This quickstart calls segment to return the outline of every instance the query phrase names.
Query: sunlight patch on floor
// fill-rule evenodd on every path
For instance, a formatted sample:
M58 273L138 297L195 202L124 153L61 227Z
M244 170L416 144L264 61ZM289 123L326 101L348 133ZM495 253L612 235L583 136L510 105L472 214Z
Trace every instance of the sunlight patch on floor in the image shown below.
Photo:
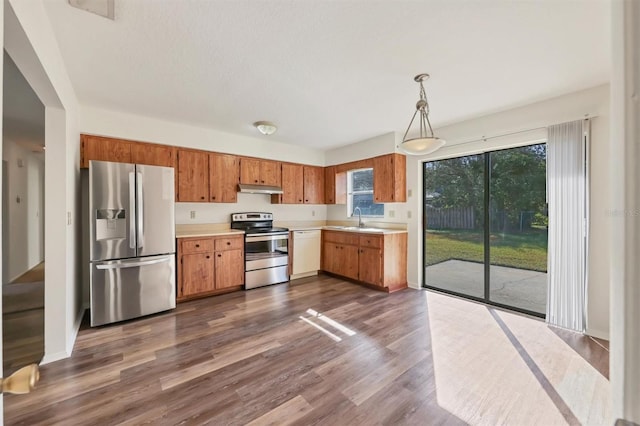
M565 418L488 310L486 306L430 292L424 292L428 305L437 399L439 405L470 424L491 424L546 425L567 424ZM533 319L527 320L536 323Z

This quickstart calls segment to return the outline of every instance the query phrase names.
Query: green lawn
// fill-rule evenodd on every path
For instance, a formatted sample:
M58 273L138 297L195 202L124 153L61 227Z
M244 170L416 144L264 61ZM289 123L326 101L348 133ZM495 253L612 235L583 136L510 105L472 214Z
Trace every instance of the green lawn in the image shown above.
M510 234L492 234L490 250L491 256L491 264L545 272L547 268L547 234L545 230L535 231ZM446 230L429 230L426 234L426 266L452 259L466 260L480 262L484 262L483 239L483 233L476 231Z

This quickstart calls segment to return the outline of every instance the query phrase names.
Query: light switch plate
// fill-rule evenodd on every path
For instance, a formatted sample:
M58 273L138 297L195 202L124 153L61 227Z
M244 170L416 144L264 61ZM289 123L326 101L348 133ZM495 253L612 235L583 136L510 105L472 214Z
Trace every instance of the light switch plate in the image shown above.
M196 211L190 211L190 217L191 219L195 219L196 215Z
M409 220L412 216L412 212L411 211L407 211L407 218L409 218Z

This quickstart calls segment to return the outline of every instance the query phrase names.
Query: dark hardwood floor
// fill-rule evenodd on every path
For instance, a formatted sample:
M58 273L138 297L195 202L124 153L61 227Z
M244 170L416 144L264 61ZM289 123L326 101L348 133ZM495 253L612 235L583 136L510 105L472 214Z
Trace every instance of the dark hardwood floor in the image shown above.
M82 326L71 358L41 367L41 382L31 395L5 395L5 424L109 425L114 424L320 424L325 425L468 424L540 424L603 423L608 413L608 381L588 360L590 353L597 364L608 358L605 347L589 347L589 352L578 354L572 346L580 347L580 336L571 336L571 346L540 321L435 293L408 289L389 295L326 276L183 303L174 311L128 322L94 329Z

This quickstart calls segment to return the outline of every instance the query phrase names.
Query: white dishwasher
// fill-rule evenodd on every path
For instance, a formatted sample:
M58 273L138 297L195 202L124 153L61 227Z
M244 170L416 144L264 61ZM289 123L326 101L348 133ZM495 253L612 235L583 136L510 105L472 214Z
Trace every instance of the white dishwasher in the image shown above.
M321 238L321 230L315 230L293 231L293 263L291 280L292 279L316 275L320 268Z

